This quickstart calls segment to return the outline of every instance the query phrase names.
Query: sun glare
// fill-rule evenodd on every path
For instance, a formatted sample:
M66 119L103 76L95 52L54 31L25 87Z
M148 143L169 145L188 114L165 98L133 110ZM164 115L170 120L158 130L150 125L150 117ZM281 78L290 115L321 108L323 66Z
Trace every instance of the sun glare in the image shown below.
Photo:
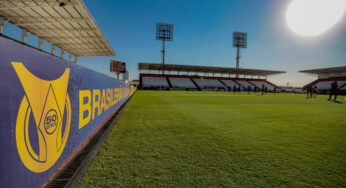
M321 34L325 32L334 26L342 18L346 8L346 0L293 0L288 7L286 14L286 21L289 28L294 32L300 35L307 36L316 36Z

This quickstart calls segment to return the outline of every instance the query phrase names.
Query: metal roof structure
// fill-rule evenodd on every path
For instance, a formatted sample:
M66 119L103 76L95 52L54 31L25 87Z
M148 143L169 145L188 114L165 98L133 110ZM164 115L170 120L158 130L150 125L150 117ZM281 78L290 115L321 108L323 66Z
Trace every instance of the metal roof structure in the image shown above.
M224 67L199 66L189 65L164 64L144 63L140 62L139 64L138 62L138 70L143 70L166 71L187 72L209 73L222 74L237 74L244 75L263 76L267 76L277 74L285 73L285 71L262 70L254 69L240 69Z
M115 53L86 7L82 1L83 0L0 0L0 22L1 26L0 34L3 27L10 26L17 26L23 29L22 40L23 43L23 35L26 36L26 31L31 33L35 36L39 37L41 48L43 39L53 45L51 46L56 46L69 53L75 56L114 56ZM54 51L54 47L52 47L52 51Z
M313 74L329 74L342 73L346 73L346 66L340 66L342 67L338 67L324 68L318 69L306 70L302 70L298 72Z

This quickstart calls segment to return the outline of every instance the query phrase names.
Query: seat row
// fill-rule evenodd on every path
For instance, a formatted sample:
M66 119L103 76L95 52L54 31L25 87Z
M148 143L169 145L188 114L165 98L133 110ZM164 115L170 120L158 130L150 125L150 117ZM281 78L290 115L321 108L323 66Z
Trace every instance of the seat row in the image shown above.
M152 77L144 76L146 77L142 77L142 87L144 88L155 87L167 88L171 87L176 88L200 89L207 88L223 88L226 90L228 87L232 90L234 86L239 87L243 90L248 90L246 89L250 86L251 90L252 90L256 87L260 91L262 87L266 87L268 91L274 91L275 86L265 81L252 81L240 80L206 79L187 78L167 77Z

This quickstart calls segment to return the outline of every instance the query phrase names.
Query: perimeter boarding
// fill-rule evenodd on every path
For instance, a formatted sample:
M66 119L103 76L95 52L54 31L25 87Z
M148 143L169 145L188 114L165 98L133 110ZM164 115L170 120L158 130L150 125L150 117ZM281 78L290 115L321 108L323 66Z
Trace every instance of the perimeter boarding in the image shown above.
M36 49L0 35L0 72L1 78L0 107L0 146L1 152L0 187L41 187L47 184L80 150L104 124L133 93L133 88L127 83L69 62L61 58Z

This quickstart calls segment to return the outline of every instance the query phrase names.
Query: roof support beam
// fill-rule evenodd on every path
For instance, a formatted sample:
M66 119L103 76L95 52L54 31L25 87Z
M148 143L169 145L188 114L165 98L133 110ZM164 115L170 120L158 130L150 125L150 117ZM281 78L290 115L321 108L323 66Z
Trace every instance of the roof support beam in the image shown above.
M44 18L46 17L1 17L3 18L12 23L13 24L7 24L3 26L18 26L37 25L48 24L57 23L61 23L80 22L84 21L83 22L87 21L86 19L82 18L64 18L60 17L58 18L50 17ZM26 20L30 19L39 20L34 22L29 22ZM71 28L75 30L77 29L80 30L85 30L87 29L82 28L81 29L75 28ZM91 28L86 30L89 31L93 31L91 30L96 28Z
M72 37L56 36L40 35L37 36L39 37L43 37L43 38L51 40L53 44L68 44L73 43L73 41L71 41L71 39ZM78 40L87 41L93 41L94 38L96 40L100 38L98 37L84 37L86 38L81 38ZM65 42L61 42L61 41L65 41L66 39L66 43Z
M74 46L70 45L72 46L64 49L68 50L66 49L73 50L89 50L91 49L87 47L83 47L72 45ZM100 48L101 49L97 51L106 51L106 49Z
M75 51L82 52L86 52L99 53L103 53L108 51L106 50L93 50L86 48L66 48L66 50Z
M78 45L93 44L105 44L102 42L96 42L92 41L88 42L77 42L71 41L67 41L65 42L53 43L56 45L68 44L73 45Z
M60 9L60 6L58 2L53 2L47 3L49 2L42 2L41 5L39 1L34 1L40 5L35 4L33 1L30 2L26 5L21 4L21 5L8 6L4 7L0 7L0 10L6 10L21 9L38 8L44 8L59 7ZM64 7L69 6L74 6L78 4L70 2L69 3L65 3ZM7 0L7 2L15 3L16 1L12 0L11 1ZM18 2L24 2L22 1L17 1L18 4ZM6 0L2 0L5 1L6 3Z

